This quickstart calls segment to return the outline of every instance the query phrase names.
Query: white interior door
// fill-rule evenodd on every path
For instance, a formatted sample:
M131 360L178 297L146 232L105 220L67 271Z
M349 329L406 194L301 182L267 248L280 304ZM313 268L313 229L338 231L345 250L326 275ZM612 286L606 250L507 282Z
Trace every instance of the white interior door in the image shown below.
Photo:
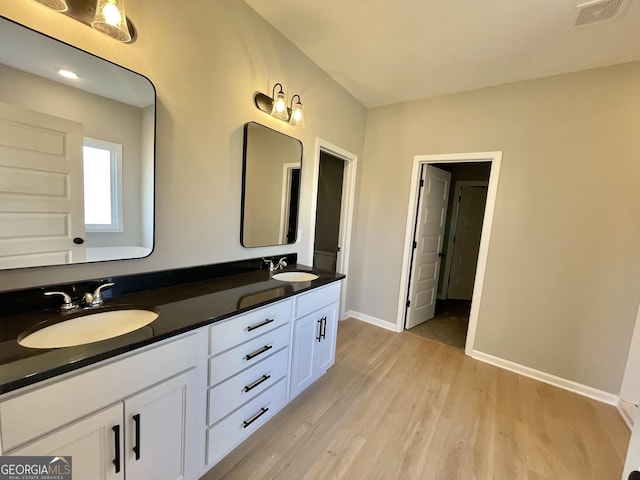
M405 328L411 328L430 319L434 316L442 247L451 175L450 173L428 164L423 170L416 222L413 257L409 293L409 302L406 315Z
M20 107L0 102L0 268L13 268L37 265L69 263L85 260L85 247L74 243L73 238L85 238L84 219L82 161L83 130L81 124Z
M460 186L458 195L456 222L453 241L453 249L451 253L451 266L447 294L447 298L471 300L475 276L487 194L487 186Z

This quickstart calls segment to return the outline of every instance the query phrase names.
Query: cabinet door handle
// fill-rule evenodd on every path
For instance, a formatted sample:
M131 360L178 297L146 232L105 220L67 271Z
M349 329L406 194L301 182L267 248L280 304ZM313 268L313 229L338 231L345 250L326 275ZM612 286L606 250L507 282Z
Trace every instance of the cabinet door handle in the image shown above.
M112 430L114 433L114 437L115 457L112 462L115 467L115 473L119 473L121 468L120 449L120 425L112 426Z
M258 356L273 348L273 346L271 345L265 345L264 347L252 353L245 356L245 360L250 360L257 356Z
M266 407L262 407L259 412L258 412L249 419L244 421L243 422L243 428L247 428L249 426L268 411L270 409Z
M275 321L275 319L267 319L262 322L261 323L248 326L247 326L246 330L249 332L269 324Z
M321 342L322 336L322 318L317 321L318 323L318 334L316 338L317 342Z
M254 382L244 387L244 392L246 393L271 378L271 375L266 374L268 375L264 375L260 378Z
M135 454L135 460L139 460L141 456L141 437L140 433L141 423L141 419L140 414L135 414L132 418L135 424L135 444L132 449Z
M327 322L327 318L326 316L322 318L322 334L321 332L322 339L326 339L326 330Z

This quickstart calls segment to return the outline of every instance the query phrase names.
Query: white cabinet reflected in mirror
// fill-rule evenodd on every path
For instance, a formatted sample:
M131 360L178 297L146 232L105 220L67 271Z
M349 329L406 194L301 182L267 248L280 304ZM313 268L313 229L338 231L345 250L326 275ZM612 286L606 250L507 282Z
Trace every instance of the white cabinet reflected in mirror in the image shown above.
M241 229L241 242L244 247L255 247L290 244L295 243L297 234L300 188L300 178L302 163L302 143L296 139L254 122L245 123L244 134L243 179Z
M150 81L141 75L0 17L0 269L6 269L147 257L153 249L154 223L155 90ZM61 75L60 70L72 71L78 78L69 78Z

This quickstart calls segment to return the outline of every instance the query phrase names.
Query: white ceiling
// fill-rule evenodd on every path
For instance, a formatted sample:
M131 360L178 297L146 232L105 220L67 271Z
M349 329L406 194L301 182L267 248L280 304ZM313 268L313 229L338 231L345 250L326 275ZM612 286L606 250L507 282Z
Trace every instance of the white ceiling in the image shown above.
M149 80L142 76L88 53L31 30L4 18L0 18L0 63L88 92L142 108L152 104L155 99L155 92ZM58 74L60 68L73 71L80 77L76 80L65 79Z
M640 60L640 0L625 0L613 19L576 27L577 6L587 0L244 0L257 12L367 107L389 104L626 62Z

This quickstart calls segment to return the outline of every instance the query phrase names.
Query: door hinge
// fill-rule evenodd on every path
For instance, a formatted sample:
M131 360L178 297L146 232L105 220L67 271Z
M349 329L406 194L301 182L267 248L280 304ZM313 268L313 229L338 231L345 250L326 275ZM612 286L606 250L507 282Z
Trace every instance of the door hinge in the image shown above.
M409 308L411 303L410 299L409 301L408 299L406 303L406 308Z
M416 241L413 242L413 247L414 249L417 248L418 245Z
M420 187L423 187L424 185L424 179L421 179L420 182Z

